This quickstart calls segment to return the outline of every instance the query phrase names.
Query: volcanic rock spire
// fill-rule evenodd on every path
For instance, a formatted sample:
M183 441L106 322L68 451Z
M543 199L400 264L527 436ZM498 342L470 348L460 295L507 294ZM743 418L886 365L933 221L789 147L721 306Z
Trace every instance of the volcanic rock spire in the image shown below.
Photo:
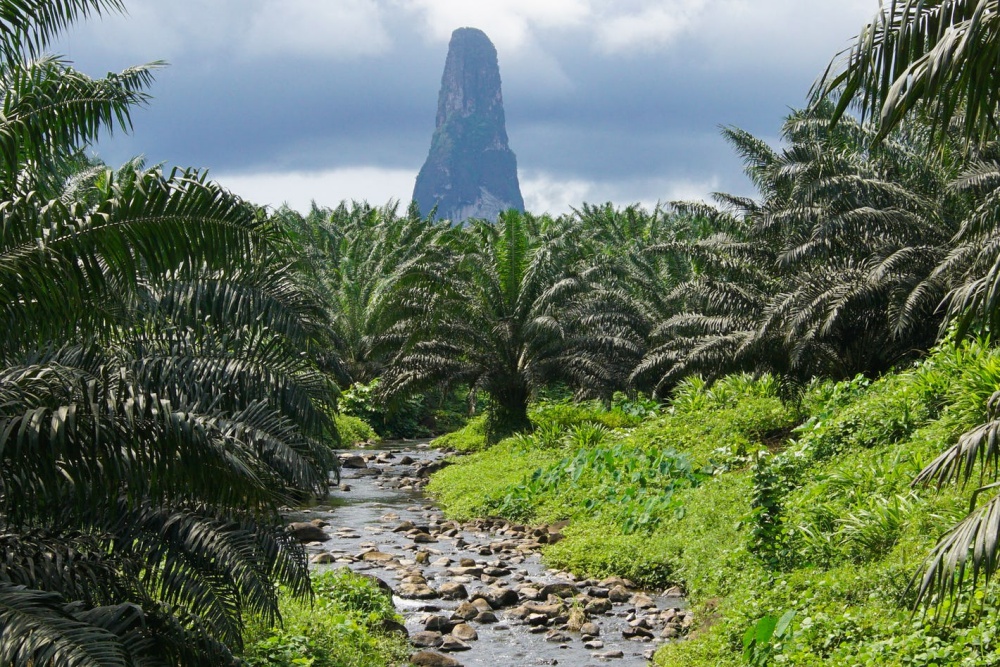
M483 32L473 28L459 28L452 34L439 96L436 125L428 157L417 177L413 197L424 215L437 205L437 217L459 223L471 218L484 218L494 222L500 212L511 208L523 211L524 205L517 176L516 157L508 145L496 48Z

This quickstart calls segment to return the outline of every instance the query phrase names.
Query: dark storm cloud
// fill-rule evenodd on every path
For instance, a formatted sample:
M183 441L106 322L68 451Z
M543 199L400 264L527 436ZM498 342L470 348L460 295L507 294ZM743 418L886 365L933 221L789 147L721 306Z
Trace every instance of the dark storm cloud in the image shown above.
M135 113L135 134L102 141L98 151L112 164L143 152L151 162L209 167L216 173L303 172L359 167L417 170L429 147L448 29L441 23L472 9L462 3L424 0L346 0L336 6L304 0L218 0L207 4L184 0L199 17L169 16L151 0L132 0L132 20L109 20L75 29L60 46L84 70L95 74L160 57L172 63L158 74L151 107ZM775 138L788 109L804 105L810 84L870 12L867 2L815 1L816 16L787 0L762 0L750 11L745 3L688 1L607 3L565 0L566 26L553 14L538 15L525 3L496 1L477 8L497 26L479 25L498 42L509 133L522 173L545 174L547 179L609 184L605 190L655 199L662 195L639 192L670 180L713 183L726 190L746 190L738 161L719 135L718 126L733 124L765 138ZM338 24L349 23L350 32L327 36L309 11L345 12ZM300 12L296 24L268 30L268 11ZM768 24L770 5L777 16L804 22L807 30ZM850 4L850 18L840 17L836 35L812 22L829 22ZM723 5L729 7L729 23L709 14ZM635 46L624 38L635 30Z

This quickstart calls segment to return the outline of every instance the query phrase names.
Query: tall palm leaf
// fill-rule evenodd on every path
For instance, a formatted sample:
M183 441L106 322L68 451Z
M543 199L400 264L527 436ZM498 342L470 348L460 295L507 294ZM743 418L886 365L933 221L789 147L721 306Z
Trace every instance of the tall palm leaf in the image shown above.
M852 101L858 100L864 115L878 116L879 123L878 138L884 138L910 111L918 111L928 118L937 137L944 136L953 118L961 121L965 138L979 142L996 137L998 104L1000 96L1000 4L995 0L894 0L884 5L870 23L863 27L854 46L833 62L814 89L818 96L840 94L837 116L843 113Z

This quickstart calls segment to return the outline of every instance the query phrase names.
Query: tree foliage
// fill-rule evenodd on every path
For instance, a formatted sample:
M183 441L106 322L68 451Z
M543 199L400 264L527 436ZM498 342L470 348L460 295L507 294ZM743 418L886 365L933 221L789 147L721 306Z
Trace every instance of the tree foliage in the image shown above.
M131 107L144 101L152 70L144 66L94 81L57 58L39 55L54 34L80 16L121 8L118 2L61 2L34 0L0 4L0 86L5 112L0 128L0 313L7 333L0 342L0 528L4 559L0 574L0 663L16 665L232 664L246 613L276 619L275 580L305 595L309 589L303 550L283 530L276 508L299 493L324 490L332 461L326 441L333 435L329 414L335 389L329 377L325 313L295 272L283 229L261 211L190 170L146 170L136 163L118 171L81 167L78 149L110 129L129 130Z

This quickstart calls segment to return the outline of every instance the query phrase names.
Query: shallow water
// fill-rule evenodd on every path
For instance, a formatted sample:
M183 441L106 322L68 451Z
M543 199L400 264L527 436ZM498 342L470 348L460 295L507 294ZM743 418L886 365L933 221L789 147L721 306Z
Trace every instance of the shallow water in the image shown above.
M403 520L424 526L443 515L421 491L386 488L385 483L403 475L412 475L419 464L437 460L442 455L423 443L408 443L371 450L356 450L351 454L371 454L391 450L396 456L391 462L369 462L369 470L343 469L341 482L350 486L350 491L332 490L330 500L287 514L289 521L326 520L330 540L306 545L311 555L330 551L340 562L311 566L318 571L346 566L379 577L395 589L401 584L398 566L356 561L357 554L372 548L393 555L405 567L419 567L432 589L454 578L436 560L447 557L455 568L460 558L472 558L480 565L497 564L498 555L480 555L479 548L502 537L485 532L462 531L460 535L427 544L416 544L403 532L392 532ZM635 666L646 665L652 650L663 641L658 638L651 641L628 640L621 636L635 610L629 603L615 604L610 613L590 617L601 628L602 649L586 649L578 633L565 632L570 641L546 642L545 633L532 633L528 625L507 615L507 610L497 610L498 624L469 623L478 631L479 639L470 642L471 650L448 654L466 666L511 667L529 665L567 665L573 667L605 665ZM394 596L394 601L410 633L423 630L426 617L432 613L449 616L461 601L441 600L413 600ZM519 563L505 562L513 574L504 578L512 586L526 579L543 584L571 580L567 574L549 571L535 552ZM660 609L684 607L683 599L647 592ZM418 549L429 553L428 565L415 566L414 557ZM475 579L464 583L470 594L488 585ZM417 463L403 466L395 462L407 455ZM621 651L622 657L608 658L601 655ZM463 548L455 545L459 536L467 543Z

